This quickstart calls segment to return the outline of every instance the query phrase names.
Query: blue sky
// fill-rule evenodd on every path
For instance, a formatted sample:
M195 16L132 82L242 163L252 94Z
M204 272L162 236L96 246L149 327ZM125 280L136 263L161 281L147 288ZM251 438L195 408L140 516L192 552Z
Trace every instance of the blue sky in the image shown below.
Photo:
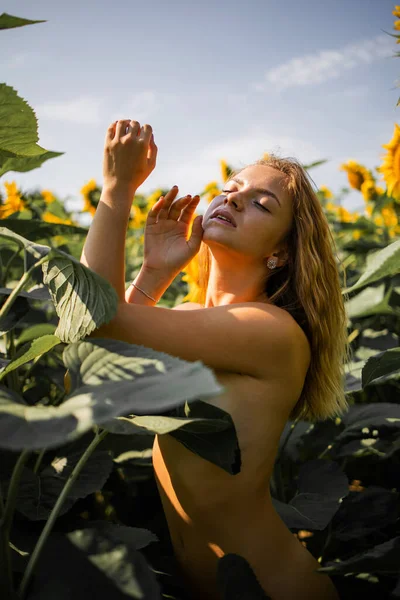
M138 191L144 193L178 184L181 195L198 193L212 180L220 181L220 158L237 168L261 157L267 151L293 156L306 163L326 157L330 162L309 172L317 186L324 184L337 191L347 184L346 174L337 169L341 163L353 158L371 168L381 163L382 145L390 140L399 114L396 105L400 90L396 89L400 60L392 56L399 47L384 31L393 32L392 0L251 0L236 3L226 0L205 0L197 3L169 0L99 2L95 1L2 0L2 12L32 19L47 19L46 23L0 32L0 60L1 80L14 87L34 108L39 120L39 142L47 149L66 153L25 174L7 173L0 182L14 180L24 189L47 188L66 200L68 209L80 207L80 187L93 177L101 184L103 143L107 125L118 118L132 118L152 125L158 150L157 167ZM343 202L351 211L363 206L361 195L353 191ZM202 201L197 212L203 212L206 206Z

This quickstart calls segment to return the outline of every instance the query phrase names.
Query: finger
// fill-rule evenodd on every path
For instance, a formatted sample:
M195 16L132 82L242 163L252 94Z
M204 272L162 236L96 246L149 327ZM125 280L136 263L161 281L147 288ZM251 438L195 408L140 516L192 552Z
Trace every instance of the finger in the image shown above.
M179 220L178 219L183 209L191 202L192 198L190 195L188 195L182 198L181 198L173 203L172 204L169 211L168 218L169 219Z
M106 142L111 142L115 135L117 121L116 121L109 125L109 126L106 133Z
M185 207L184 208L179 219L180 222L183 222L189 225L192 220L200 199L200 195L195 195L192 199L190 203Z
M137 137L139 132L140 132L140 124L139 122L134 120L130 120L127 129L127 134L129 133L133 137Z
M154 141L154 136L153 133L150 139L149 148L147 156L148 161L150 165L156 164L155 163L157 158L158 148Z
M160 198L158 199L147 213L146 224L151 224L156 223L161 209L165 200L164 196L160 196Z
M126 119L124 120L118 120L117 124L116 125L116 136L115 134L116 139L120 140L126 133L126 129L129 124L130 124L130 120Z
M148 124L144 124L139 134L139 138L143 139L147 144L149 144L151 136L153 132L152 127Z
M178 191L178 186L173 186L165 196L165 201L164 201L162 209L163 213L162 218L167 218L170 206L177 194L179 190Z

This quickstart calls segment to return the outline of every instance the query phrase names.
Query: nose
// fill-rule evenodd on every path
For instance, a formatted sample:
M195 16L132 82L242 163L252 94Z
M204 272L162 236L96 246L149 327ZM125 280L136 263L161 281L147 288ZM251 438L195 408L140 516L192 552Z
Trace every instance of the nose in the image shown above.
M242 204L242 202L240 192L233 191L235 192L230 192L226 193L226 195L224 199L224 205L232 203L235 207L237 209L241 208Z

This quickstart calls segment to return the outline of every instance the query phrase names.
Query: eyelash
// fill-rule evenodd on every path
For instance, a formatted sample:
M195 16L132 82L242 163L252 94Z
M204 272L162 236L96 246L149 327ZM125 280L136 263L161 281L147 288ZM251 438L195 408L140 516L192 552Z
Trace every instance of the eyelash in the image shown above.
M269 209L264 206L260 203L259 202L255 202L253 203L257 205L258 206L259 206L264 210L268 212L270 212ZM222 190L223 193L227 193L231 192L231 190Z

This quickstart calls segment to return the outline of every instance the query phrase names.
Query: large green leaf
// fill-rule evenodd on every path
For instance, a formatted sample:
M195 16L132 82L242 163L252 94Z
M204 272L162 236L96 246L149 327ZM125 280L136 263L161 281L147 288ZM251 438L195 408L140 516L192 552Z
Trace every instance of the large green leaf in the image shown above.
M17 347L24 343L32 341L36 339L45 335L53 335L56 328L55 324L49 323L39 323L29 327L22 331L18 337L15 342Z
M46 335L29 342L17 351L16 355L3 371L0 372L0 382L4 377L5 375L33 359L47 352L60 343L60 339L54 335Z
M62 235L69 236L73 234L78 234L87 235L88 231L88 228L58 223L52 223L31 219L10 218L12 217L2 220L7 229L24 237L28 237L31 242L55 236Z
M48 254L50 250L50 246L40 245L35 243L25 238L12 230L5 227L0 227L0 238L5 238L12 242L16 243L21 249L23 249L35 259L35 262ZM22 224L26 221L21 221Z
M27 406L16 393L0 384L0 447L12 450L50 448L77 438L97 424L101 425L116 417L132 414L159 414L187 402L218 395L226 389L219 385L212 370L206 367L199 361L189 362L146 348L112 340L97 339L92 342L79 342L64 349L64 359L71 372L73 384L79 383L82 387L73 387L74 395L58 406ZM121 344L121 354L119 364L116 354L116 344ZM132 353L127 360L126 352L129 348ZM107 352L108 343L114 352ZM144 361L140 360L142 351L145 355Z
M37 119L33 110L23 98L19 97L17 93L13 88L3 83L0 86L0 167L2 170L4 162L10 158L21 157L35 157L45 154L47 150L38 145Z
M373 381L381 377L400 372L400 348L393 348L369 358L362 372L362 383L363 387L369 384Z
M0 30L14 28L32 24L47 22L44 20L31 20L18 17L10 15L6 13L0 14Z
M74 451L61 448L53 459L50 465L46 466L40 473L34 473L30 468L25 468L21 476L16 503L16 509L31 520L44 520L48 518L66 482L84 451ZM96 449L85 464L79 474L64 502L60 515L67 513L79 498L84 498L95 491L101 490L108 478L113 468L113 461L108 452Z
M327 561L322 568L318 568L318 572L331 574L360 573L377 573L398 575L400 568L400 536L391 539L344 560L332 561Z
M385 283L378 286L370 286L363 290L358 294L346 302L346 311L349 318L354 319L380 314L381 315L396 315L400 316L400 308L397 308L390 305L390 299L393 293L393 288L390 287L385 294Z
M60 156L64 154L63 152L58 152L46 151L38 156L20 157L14 157L6 158L1 161L0 173L0 177L6 173L11 172L27 172L34 169L39 167L46 161L53 158Z
M90 562L113 582L117 589L121 590L127 598L136 598L161 600L160 590L156 578L143 556L138 550L154 541L158 541L157 537L148 530L118 525L102 522L93 522L90 528L74 531L67 534L68 539L84 553Z
M118 305L118 296L114 287L105 279L84 265L75 258L60 250L53 249L49 261L43 264L42 268L44 276L43 280L51 295L60 322L55 333L64 343L75 342L88 335L103 324L108 322L115 316Z
M362 288L369 284L387 277L393 276L400 273L400 240L397 240L383 249L372 253L368 254L366 261L366 267L363 273L357 282L352 286L343 290L342 293L349 293Z
M349 494L348 480L346 475L336 462L317 459L303 464L299 472L298 489L289 504L273 499L274 506L281 518L289 528L300 529L323 530L329 523L339 508L341 499Z

